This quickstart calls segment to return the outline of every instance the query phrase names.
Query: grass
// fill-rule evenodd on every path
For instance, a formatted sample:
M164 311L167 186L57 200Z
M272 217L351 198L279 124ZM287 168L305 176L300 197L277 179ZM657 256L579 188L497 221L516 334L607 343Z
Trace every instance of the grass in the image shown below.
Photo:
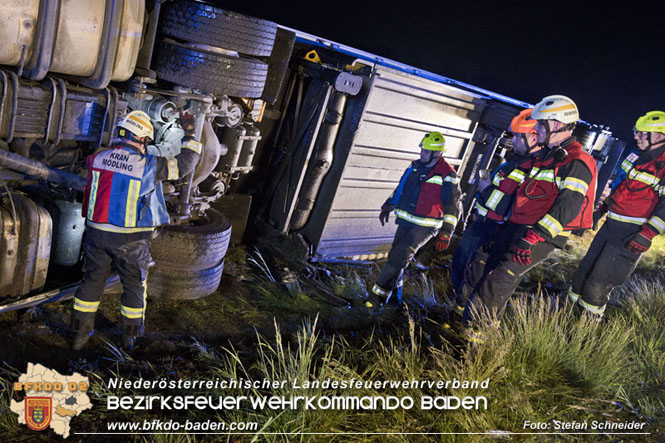
M72 421L72 431L104 431L107 421L122 420L167 419L258 423L260 433L223 435L161 435L137 436L138 441L175 442L221 441L396 441L479 441L507 438L520 441L536 439L532 436L514 436L509 432L525 432L525 420L544 423L598 421L647 423L648 436L592 436L593 441L663 441L665 435L665 278L661 264L665 254L665 242L656 241L630 282L615 291L602 323L580 314L561 295L592 236L570 238L568 251L558 251L547 264L536 269L514 297L500 324L486 317L481 327L488 340L472 346L462 341L456 331L442 327L451 290L444 258L420 261L435 263L428 269L409 269L404 286L404 309L388 308L381 312L367 311L362 303L379 270L342 267L322 268L286 279L255 250L247 265L235 265L246 277L242 285L231 286L227 294L186 303L160 302L152 305L153 329L161 324L157 319L175 318L164 326L166 334L174 334L176 316L190 325L187 332L158 342L161 353L128 356L111 343L103 346L97 359L69 361L69 369L85 372L92 382L89 394L97 406L110 395L171 395L250 396L262 399L289 397L354 396L413 398L414 407L383 410L361 409L253 408L247 402L238 409L171 411L108 411L98 406ZM272 380L286 383L274 388L255 387L244 389L174 391L109 389L106 383L112 377L129 379ZM17 376L14 370L0 370L0 432L13 442L28 434L7 411L11 390L6 389ZM487 409L423 409L419 403L426 397L486 397ZM380 385L384 381L413 381L489 381L489 387L452 385L445 388ZM370 383L357 388L302 387L305 382L348 381L352 379ZM348 305L331 305L323 292L348 301ZM577 436L561 435L550 440L576 441ZM461 433L444 436L431 433ZM468 435L481 432L493 435Z

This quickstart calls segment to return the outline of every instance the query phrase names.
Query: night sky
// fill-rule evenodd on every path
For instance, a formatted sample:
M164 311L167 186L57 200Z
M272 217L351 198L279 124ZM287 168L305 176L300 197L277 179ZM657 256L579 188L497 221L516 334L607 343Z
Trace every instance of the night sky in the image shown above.
M278 23L527 102L535 103L548 94L565 94L578 104L582 120L609 126L615 135L633 144L631 130L637 117L651 110L665 110L665 2L621 2L624 6L610 6L616 2L567 2L395 1L319 1L301 2L276 0L243 2L218 0L218 4L229 9L272 20Z

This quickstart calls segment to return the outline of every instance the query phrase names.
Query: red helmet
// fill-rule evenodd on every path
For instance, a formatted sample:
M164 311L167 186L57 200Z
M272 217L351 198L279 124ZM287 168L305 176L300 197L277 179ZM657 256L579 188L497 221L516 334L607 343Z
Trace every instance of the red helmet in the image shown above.
M515 134L520 133L526 134L531 133L536 134L535 126L537 121L530 118L532 113L532 109L524 109L517 115L512 119L510 127L510 131Z

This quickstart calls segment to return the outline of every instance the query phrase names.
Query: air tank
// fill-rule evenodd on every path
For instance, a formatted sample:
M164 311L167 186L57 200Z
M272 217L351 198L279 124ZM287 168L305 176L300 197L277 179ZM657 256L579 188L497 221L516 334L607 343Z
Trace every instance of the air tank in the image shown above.
M85 229L85 220L82 216L82 204L77 202L73 202L62 200L55 200L51 205L50 210L53 222L53 235L52 242L51 261L56 264L63 266L73 266L78 262L80 255L83 234Z

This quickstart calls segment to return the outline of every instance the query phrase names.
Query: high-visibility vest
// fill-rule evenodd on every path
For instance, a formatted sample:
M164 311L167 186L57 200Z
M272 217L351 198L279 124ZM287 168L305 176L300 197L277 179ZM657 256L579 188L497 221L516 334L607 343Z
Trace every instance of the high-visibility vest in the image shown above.
M616 220L640 225L648 221L660 232L665 231L665 222L657 217L650 219L659 200L665 193L665 184L663 183L665 175L665 150L660 156L646 163L635 165L640 156L632 151L621 164L621 168L625 174L625 178L616 188L608 200L608 217Z
M525 225L536 225L549 211L558 197L561 189L568 189L584 193L584 201L578 215L569 223L561 228L565 231L580 229L587 229L593 227L593 215L597 176L597 170L595 162L589 154L583 151L581 144L575 141L564 148L567 152L566 158L557 163L553 154L544 159L535 159L528 176L518 189L509 220L513 223ZM592 175L592 180L588 185L580 180L571 177L562 179L556 176L560 168L575 160L581 160L589 169ZM552 223L559 223L555 219Z
M130 147L119 145L109 149L103 149L87 158L88 173L84 204L84 215L88 220L97 224L106 224L126 228L151 228L168 222L169 218L166 208L161 182L155 180L158 161L158 157L142 154ZM169 176L177 176L177 163L174 158L169 164ZM171 168L175 168L174 174L171 174Z
M431 169L415 168L412 164L405 172L397 189L390 198L390 202L396 206L395 211L396 217L406 221L420 226L436 228L440 228L444 222L449 223L455 226L457 222L457 216L453 214L445 214L441 197L441 188L445 180L457 185L460 179L454 174L454 169L441 157L438 162Z

